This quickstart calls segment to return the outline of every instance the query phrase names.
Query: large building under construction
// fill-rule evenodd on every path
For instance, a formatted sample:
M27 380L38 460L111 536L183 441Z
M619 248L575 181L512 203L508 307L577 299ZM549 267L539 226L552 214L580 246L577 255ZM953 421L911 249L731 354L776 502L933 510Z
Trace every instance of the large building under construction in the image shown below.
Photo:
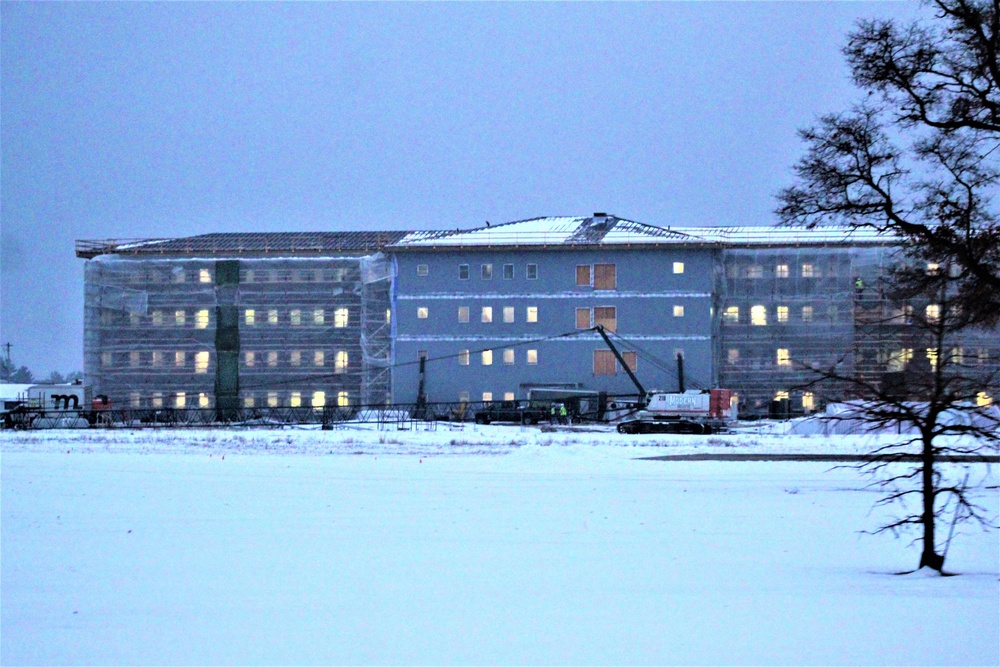
M682 357L687 388L725 387L737 391L743 414L766 414L777 398L794 412L817 410L820 401L808 388L814 369L837 364L860 376L879 377L913 364L933 362L933 354L912 337L911 313L925 305L891 303L881 286L896 249L893 239L842 228L795 230L768 228L662 228L601 214L585 217L541 218L467 230L303 233L212 234L176 239L77 242L77 255L85 259L85 373L88 383L118 406L211 408L356 406L425 401L447 403L524 399L534 390L621 394L637 391L594 326L603 326L644 388L676 389L678 356ZM995 367L1000 351L995 333L967 334L953 352L972 364Z

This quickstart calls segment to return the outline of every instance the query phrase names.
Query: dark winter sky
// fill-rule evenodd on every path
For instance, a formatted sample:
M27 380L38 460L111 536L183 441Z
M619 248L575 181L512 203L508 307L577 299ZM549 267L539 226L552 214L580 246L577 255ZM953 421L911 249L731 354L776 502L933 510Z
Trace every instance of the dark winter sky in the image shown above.
M823 113L844 108L855 97L839 50L856 18L879 16L914 17L920 10L914 3L682 3L610 4L42 3L1 2L0 6L2 113L0 343L11 342L13 359L40 374L82 369L82 261L73 256L74 239L157 237L228 231L330 230L467 227L543 215L585 215L598 210L657 225L770 224L775 192L787 183L801 147L794 133Z

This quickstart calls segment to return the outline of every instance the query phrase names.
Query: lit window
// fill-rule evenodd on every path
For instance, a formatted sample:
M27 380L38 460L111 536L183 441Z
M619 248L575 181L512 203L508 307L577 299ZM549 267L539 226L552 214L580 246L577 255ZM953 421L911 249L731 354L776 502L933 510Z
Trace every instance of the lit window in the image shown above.
M245 324L250 325L254 325L256 320L255 315L255 309L245 309Z
M458 364L468 366L470 362L470 350L460 350L458 354Z
M964 349L960 347L952 348L951 354L952 360L951 358L952 363L958 365L962 365L964 362Z
M904 370L913 357L913 348L903 348L891 354L888 363L888 367L890 371L900 371Z
M256 356L255 352L251 351L244 352L244 360L245 366L250 367L255 366Z
M153 310L152 313L152 324L155 326L162 326L164 322L163 313L159 310Z
M724 322L731 323L735 324L739 322L739 306L728 306L723 312L723 318Z
M813 307L808 305L802 307L801 316L803 322L813 322Z
M186 392L178 392L175 396L175 408L184 408L186 405Z
M302 355L301 351L297 350L290 351L290 364L293 366L300 366L301 364Z
M482 365L486 366L487 365L492 365L493 361L493 354L492 350L482 350L481 357Z
M609 350L593 350L593 374L596 376L612 376L616 374L616 361L613 353Z
M804 392L802 396L802 406L804 410L809 411L813 411L815 408L815 403L814 394L811 392Z
M482 307L481 314L481 322L486 323L492 323L492 307Z
M160 367L163 365L164 357L164 353L161 351L153 351L151 357L153 367Z
M325 407L326 403L326 395L324 391L314 391L312 397L311 403L312 407L317 408L321 408Z
M130 351L129 356L129 363L131 367L138 367L140 364L141 356L139 351Z
M278 407L279 403L278 392L274 391L268 391L267 394L267 403L268 407Z
M616 331L616 307L595 307L593 311L594 326L603 326L605 330L612 333Z
M417 319L428 319L428 307L418 307L417 312Z
M292 309L290 312L290 321L291 325L296 326L301 325L302 321L302 314L300 309Z
M163 408L163 396L161 392L154 392L152 395L152 400L151 402L153 407L158 408Z
M313 325L323 325L325 322L325 309L314 309L313 314Z
M738 349L729 349L727 355L727 363L730 365L735 365L739 362L740 354Z
M780 323L787 323L789 319L789 308L786 306L777 306L777 321Z
M590 265L576 265L576 286L590 287L592 285L591 278L591 269Z
M759 265L749 265L747 268L747 277L753 279L758 279L763 277L763 267Z
M422 277L427 276L429 272L427 264L417 264L417 275Z
M927 263L927 275L937 275L940 271L940 265L937 263Z
M481 275L482 279L487 280L492 279L492 263L481 264Z
M210 353L207 351L198 351L195 355L194 367L197 374L203 374L207 373L209 365Z
M349 391L339 391L337 397L337 403L338 407L345 407L349 406L350 399L349 398Z
M803 278L811 278L816 277L816 273L814 265L810 263L804 263L801 267L801 274Z
M245 396L243 402L244 408L253 408L255 405L255 398L252 396Z
M575 308L576 322L576 329L585 329L591 327L591 312L589 308Z
M348 326L349 320L349 310L346 306L335 310L334 315L334 326L337 328L343 328Z
M786 264L778 264L775 268L775 274L777 278L789 278L789 266Z
M211 275L209 269L201 269L199 272L199 282L204 283L211 283L212 281Z
M470 311L469 307L462 306L458 308L458 321L461 323L468 323L470 320Z
M503 323L514 323L514 307L503 307Z
M756 305L751 308L751 325L767 325L767 314L766 307L762 305Z
M130 392L130 403L131 407L141 407L141 394L138 392Z
M514 277L514 264L503 264L503 279L508 280L512 280Z
M267 367L277 367L278 363L278 351L271 351L267 353Z
M526 307L526 323L537 323L538 319L538 307Z
M616 264L595 264L593 268L594 290L616 290Z
M175 325L180 326L184 326L186 323L186 310L176 310L174 315L175 317Z
M538 356L537 349L527 349L526 352L526 363L529 365L536 365L538 362Z
M504 364L509 365L514 364L515 360L515 351L511 348L506 348L503 353L503 358Z
M684 305L673 305L673 317L684 317Z
M504 401L514 401L515 399L515 393L513 392L505 392L504 395Z
M206 408L210 407L210 401L209 396L205 393L199 393L198 404L199 408Z
M340 373L346 372L349 365L349 358L347 350L338 350L335 355L335 372Z
M789 349L785 348L779 348L777 351L777 365L780 367L791 367L791 362Z
M939 352L937 348L926 348L926 358L928 359L930 366L932 370L936 370L939 360Z
M174 365L177 367L184 367L186 362L186 353L183 351L176 351L174 354Z
M991 396L984 391L982 391L977 394L976 401L977 407L989 407L993 404L993 400Z
M295 391L290 393L290 398L289 405L294 408L301 407L302 399L301 392Z
M673 262L673 274L683 274L685 267L683 262Z
M940 306L937 304L931 304L926 306L925 313L927 322L932 324L938 322L940 318Z
M100 366L112 366L112 353L107 351L101 353L100 360Z
M460 264L459 267L459 280L469 280L469 264Z
M201 309L196 312L195 317L195 329L206 329L209 324L209 311L206 309Z
M391 323L391 309L387 308L385 312L385 321L387 324Z
M485 402L490 402L494 399L493 398L492 392L483 392L482 395L482 401Z
M777 391L775 395L775 400L781 401L782 400L789 400L789 393L786 391Z
M323 366L325 362L325 352L322 350L315 350L313 360L313 365L319 367Z
M526 279L531 280L537 279L538 272L537 269L537 264L526 264Z
M267 320L269 324L278 324L279 320L278 309L269 309L268 314Z

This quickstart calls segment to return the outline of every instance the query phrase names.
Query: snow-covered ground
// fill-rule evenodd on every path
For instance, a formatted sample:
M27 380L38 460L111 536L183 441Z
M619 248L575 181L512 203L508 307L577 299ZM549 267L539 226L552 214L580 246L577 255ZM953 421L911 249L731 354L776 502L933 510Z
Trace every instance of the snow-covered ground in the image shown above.
M858 534L879 524L888 510L870 510L877 495L854 470L821 463L648 461L639 456L717 451L854 453L869 449L872 437L720 436L627 436L591 431L543 432L533 428L468 426L455 432L440 424L437 430L140 431L0 433L2 509L0 524L0 662L6 664L640 664L1000 664L1000 544L997 533L966 529L951 542L947 566L962 575L946 578L891 574L914 567L918 553L903 540ZM997 513L1000 498L995 490L979 492L980 501ZM981 463L972 469L995 485L996 471Z

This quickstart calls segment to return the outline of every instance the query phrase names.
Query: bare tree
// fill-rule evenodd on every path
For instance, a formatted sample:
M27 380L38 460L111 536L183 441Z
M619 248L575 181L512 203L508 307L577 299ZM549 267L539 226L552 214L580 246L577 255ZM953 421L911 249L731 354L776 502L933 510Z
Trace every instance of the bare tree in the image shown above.
M945 557L937 549L936 524L946 511L988 525L992 520L971 500L967 483L947 481L938 465L942 456L983 454L998 449L997 422L983 406L997 389L996 359L977 357L975 369L965 362L961 342L994 329L1000 321L1000 221L993 201L1000 178L1000 0L934 0L935 20L900 26L893 21L861 21L843 49L856 83L868 97L848 111L821 117L816 126L800 131L807 152L794 168L797 182L779 194L778 216L783 223L810 227L827 222L877 230L900 241L899 268L889 277L889 287L900 304L916 305L910 344L902 340L896 364L908 370L875 378L856 375L847 363L817 371L816 387L847 387L856 400L851 413L871 425L907 424L917 433L910 441L876 450L868 471L883 474L878 482L889 491L880 502L893 503L920 497L919 511L907 513L879 529L891 531L920 526L923 545L920 565L942 571ZM902 473L898 466L914 456L914 444L918 450L916 466ZM914 350L925 352L909 363Z

